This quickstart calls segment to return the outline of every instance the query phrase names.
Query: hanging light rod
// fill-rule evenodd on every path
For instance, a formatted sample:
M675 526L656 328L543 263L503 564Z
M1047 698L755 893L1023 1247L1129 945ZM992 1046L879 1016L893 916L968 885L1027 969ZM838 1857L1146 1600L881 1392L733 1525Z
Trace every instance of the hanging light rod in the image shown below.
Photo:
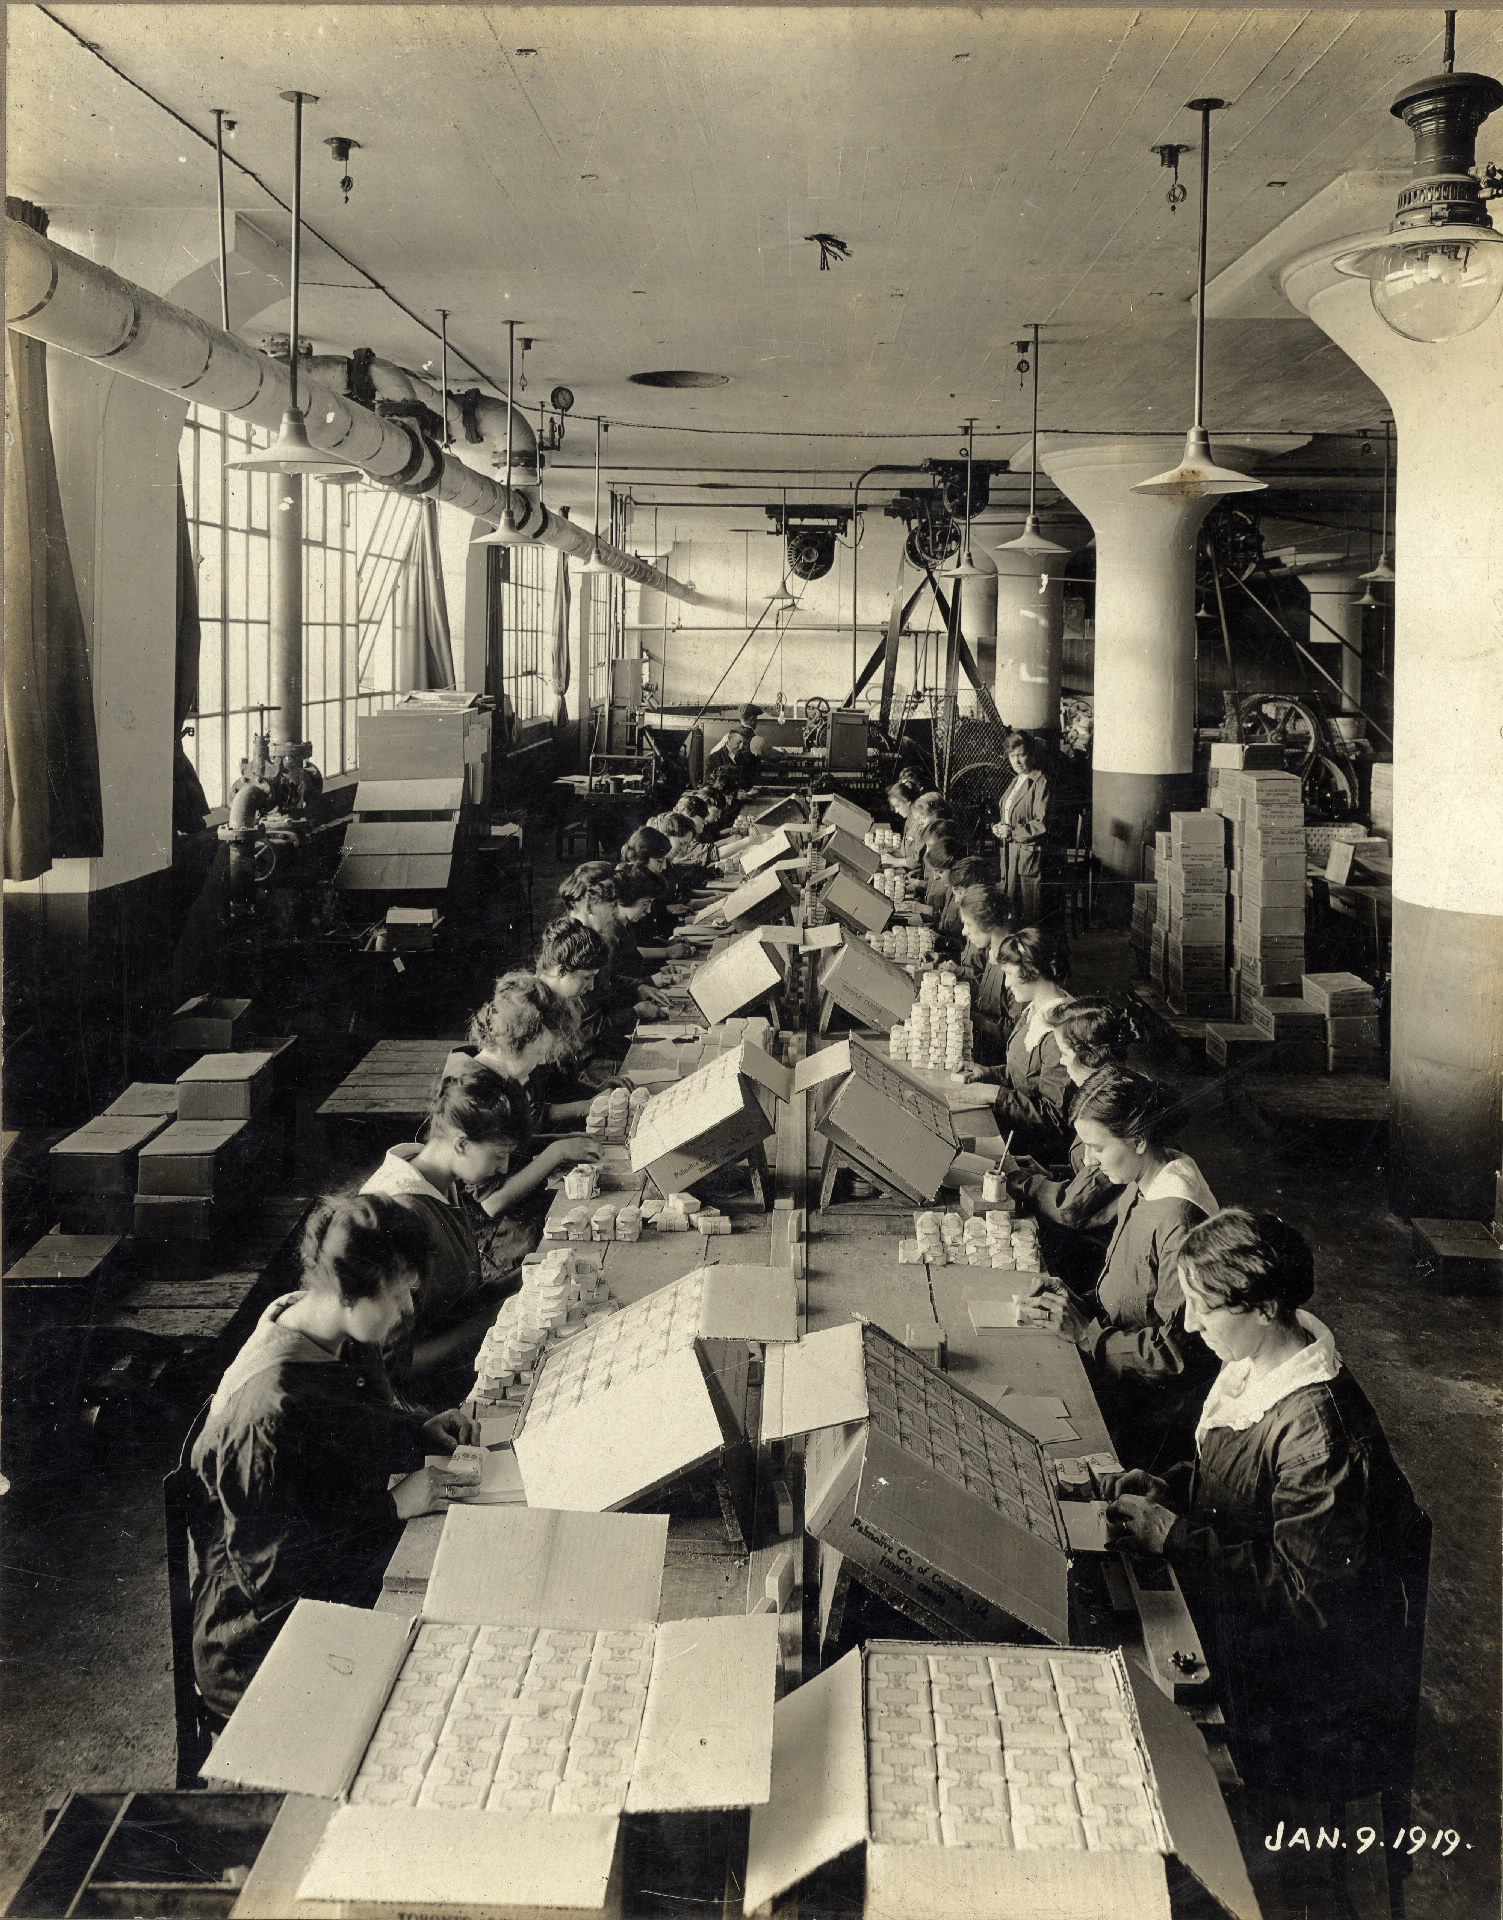
M1049 554L1066 554L1069 550L1049 540L1042 535L1037 514L1037 478L1039 465L1038 434L1040 376L1040 323L1030 323L1031 339L1032 405L1032 432L1030 445L1029 492L1028 513L1022 533L1014 540L998 545L994 550L998 552L1021 552L1031 557Z
M1384 421L1384 465L1382 507L1382 527L1379 558L1375 566L1358 577L1367 584L1370 592L1372 583L1393 584L1396 578L1388 543L1388 502L1391 450L1392 421Z
M602 444L603 436L608 430L608 423L597 416L596 423L595 471L594 488L594 526L592 550L589 558L579 570L584 574L596 574L610 571L599 558L599 538Z
M958 558L953 565L939 569L935 577L953 580L962 584L967 580L993 577L995 569L980 567L974 559L971 546L971 520L973 445L975 421L971 419L964 423L963 430L967 436L964 450L966 479L965 509L962 544Z
M1187 109L1201 114L1199 231L1198 238L1193 414L1181 465L1138 484L1131 490L1162 498L1198 499L1266 489L1264 483L1238 471L1215 464L1204 424L1205 316L1209 210L1210 137L1211 115L1228 104L1219 98L1198 98L1187 103Z

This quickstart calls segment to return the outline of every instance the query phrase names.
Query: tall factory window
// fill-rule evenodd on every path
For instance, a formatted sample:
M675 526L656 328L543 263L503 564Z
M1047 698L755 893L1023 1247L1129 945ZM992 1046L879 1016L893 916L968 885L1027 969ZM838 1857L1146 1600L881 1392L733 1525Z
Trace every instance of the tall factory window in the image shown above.
M589 601L589 699L592 707L601 707L608 703L611 689L610 665L624 653L625 578L616 574L598 574L588 577Z
M507 735L516 724L550 714L552 702L550 617L556 557L551 550L533 546L487 548L488 691L498 697Z
M212 410L191 406L179 451L190 538L196 565L201 631L199 701L185 745L212 806L224 805L254 734L270 723L269 476L235 471L227 464L269 441L269 434ZM304 737L312 741L314 761L327 776L356 765L356 717L392 704L399 653L397 630L404 573L412 567L418 504L385 489L310 480L304 484Z

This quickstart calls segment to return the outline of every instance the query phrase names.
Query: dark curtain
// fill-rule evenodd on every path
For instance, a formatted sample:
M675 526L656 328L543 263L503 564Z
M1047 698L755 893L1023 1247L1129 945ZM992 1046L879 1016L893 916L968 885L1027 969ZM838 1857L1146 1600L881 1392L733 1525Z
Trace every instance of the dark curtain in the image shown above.
M182 481L179 473L177 493L177 544L173 785L173 827L176 834L196 833L203 829L209 809L201 781L183 746L183 731L198 705L201 637L196 564L190 539Z
M427 498L421 503L414 541L414 572L411 609L414 631L415 673L412 686L421 690L453 689L456 685L448 610L439 545L437 502Z
M564 725L568 720L567 695L571 679L570 618L572 596L570 575L567 555L561 551L557 554L552 627L551 674L552 689L556 697L555 725Z
M5 470L5 611L4 708L6 753L4 774L5 878L34 879L58 859L97 857L103 853L103 813L88 645L63 520L49 416L45 343L8 330ZM45 231L45 215L21 202L7 201L7 212Z

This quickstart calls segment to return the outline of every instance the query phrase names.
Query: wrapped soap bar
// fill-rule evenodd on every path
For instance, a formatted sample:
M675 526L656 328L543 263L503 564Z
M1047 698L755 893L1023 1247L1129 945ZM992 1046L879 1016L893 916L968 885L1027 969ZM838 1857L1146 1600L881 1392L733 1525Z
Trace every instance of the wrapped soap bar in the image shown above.
M615 1238L616 1208L608 1203L597 1208L591 1216L591 1232L593 1240L606 1241Z

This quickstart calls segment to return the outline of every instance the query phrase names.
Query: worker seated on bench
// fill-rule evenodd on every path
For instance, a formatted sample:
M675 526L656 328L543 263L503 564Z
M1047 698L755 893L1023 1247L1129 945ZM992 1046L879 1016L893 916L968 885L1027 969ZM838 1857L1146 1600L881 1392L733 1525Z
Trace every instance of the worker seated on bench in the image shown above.
M298 1598L370 1608L381 1592L383 1572L409 1518L444 1505L443 1474L424 1467L424 1456L447 1453L473 1439L473 1424L456 1409L429 1417L397 1405L382 1360L382 1348L413 1321L415 1292L430 1254L427 1229L413 1213L385 1195L352 1195L316 1203L303 1234L301 1290L271 1303L220 1382L190 1457L204 1490L207 1521L194 1588L194 1667L200 1690L211 1711L225 1717L233 1710Z

